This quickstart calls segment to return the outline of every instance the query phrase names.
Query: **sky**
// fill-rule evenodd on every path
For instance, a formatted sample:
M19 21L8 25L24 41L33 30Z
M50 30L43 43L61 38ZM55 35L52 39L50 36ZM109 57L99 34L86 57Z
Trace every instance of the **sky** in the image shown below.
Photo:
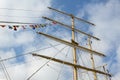
M3 21L17 22L32 23L51 23L51 22L43 19L42 16L46 16L57 20L69 25L71 25L70 20L71 22L70 18L65 16L66 15L59 14L53 11L48 9L47 7L52 7L63 11L74 15L81 18L89 21L95 24L97 26L92 26L80 21L76 20L75 24L77 29L81 30L98 37L101 41L97 41L93 39L92 40L92 46L93 50L99 51L104 53L107 57L103 58L104 57L95 56L96 67L97 66L103 64L107 64L106 68L108 69L113 76L112 75L112 80L118 80L120 75L120 68L119 70L120 64L120 26L119 28L120 22L120 0L80 0L76 1L70 0L37 0L9 0L11 1L5 0L0 0L0 22ZM55 57L66 60L65 59L65 55L67 54L67 50L69 54L70 52L70 47L64 47L67 45L64 45L52 40L37 34L36 35L36 31L40 31L60 38L69 41L71 40L71 34L70 30L65 28L60 25L56 24L40 29L33 30L28 27L30 26L26 26L29 28L23 29L21 28L16 31L8 29L7 27L3 28L4 27L0 27L0 57L3 59L8 59L8 58L27 53L31 52L35 52L41 54L52 56L57 55L54 53L59 53L61 49L66 48L60 53L63 53L64 57L60 54L59 54ZM19 57L10 59L6 61L0 62L5 64L7 70L12 80L25 80L41 66L45 63L46 63L47 60L40 58L36 58L29 54L24 56ZM68 78L72 80L72 71L70 71L71 67L65 66L64 67L59 64L52 62L50 62L50 63L46 65L35 75L30 79L33 80L41 80L39 79L48 80L48 79L55 80L57 79L59 74L57 73L61 71L61 66L64 73L58 77L63 80ZM80 38L76 38L76 40L80 40L80 45L85 46L86 42L82 34L78 34L76 35ZM6 80L3 71L2 67L0 67L0 80ZM90 62L85 61L86 66L90 66ZM83 57L87 57L87 54L80 53ZM43 50L42 49L47 47L51 47L51 48ZM52 46L57 44L61 44L56 47ZM67 58L68 61L71 61L71 58ZM0 25L2 25L6 23L0 23ZM87 76L85 80L89 80ZM5 24L7 25L12 25L14 24ZM11 9L17 9L15 10L9 10ZM70 53L68 56L71 57ZM82 63L81 61L80 59L80 63ZM47 76L46 78L46 74L47 72ZM54 71L57 70L58 72Z

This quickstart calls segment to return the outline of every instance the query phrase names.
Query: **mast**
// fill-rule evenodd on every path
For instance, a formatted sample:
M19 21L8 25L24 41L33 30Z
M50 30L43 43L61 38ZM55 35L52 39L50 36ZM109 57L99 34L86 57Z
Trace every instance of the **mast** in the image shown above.
M74 24L74 18L71 14L72 22L72 43L73 45L75 41L75 37ZM73 67L73 80L78 80L78 78L77 67ZM73 49L73 63L76 64L77 64L76 52L76 48L74 46Z
M93 53L90 54L92 64L92 68L95 69L95 64L94 60ZM90 49L91 50L92 50L91 39L89 36L88 41L88 45ZM93 72L94 78L94 80L97 80L97 76L96 72Z

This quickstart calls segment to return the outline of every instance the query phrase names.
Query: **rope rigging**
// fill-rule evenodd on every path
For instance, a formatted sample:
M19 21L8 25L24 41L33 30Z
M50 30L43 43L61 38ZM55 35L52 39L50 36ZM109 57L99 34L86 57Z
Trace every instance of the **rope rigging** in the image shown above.
M79 55L77 59L77 63L78 61L80 64L79 59L81 59L83 65L85 66L85 64L82 58L82 53L78 48L78 54L76 55ZM76 40L79 41L78 38L78 33L76 31ZM89 77L91 76L89 74L87 70L87 74L89 78L89 80L93 80ZM81 43L81 42L80 41L80 43ZM86 59L87 59L87 58L86 57Z
M2 69L4 73L7 80L11 80L10 76L3 62L0 62L2 67ZM0 58L1 60L1 56Z
M38 51L48 49L52 47L47 47L45 48L39 49L26 53L15 56L4 59L0 60L0 62L5 61L19 57L30 54L33 52L37 52ZM62 44L56 44L58 45L54 45L54 46L58 46Z
M21 16L13 15L15 16L11 15L0 15L2 17L12 17L25 18L42 18L38 16L33 17L31 16Z
M49 64L46 65L57 72L60 72L58 70L54 68ZM70 46L69 48L65 56L64 55L65 59L67 59L68 54L70 50ZM55 65L57 64L53 64L51 65ZM62 67L64 67L63 65Z
M58 75L57 80L59 80L61 74L64 67L64 62L63 65ZM69 52L70 47L66 53L65 58L65 60Z
M78 49L79 53L78 56L79 54L78 62L79 60L80 58L81 60L83 65L85 66L85 64L83 60L81 51L79 50ZM89 80L93 80L89 77L91 76L89 74L87 70L87 74L89 78ZM81 54L80 55L80 53L81 53ZM87 59L87 58L86 57L86 59ZM87 61L88 63L88 60Z
M29 75L31 76L26 79L29 80L40 70L51 61L52 58L50 59L44 64L39 68L31 75ZM52 57L54 57L58 55L62 50L66 48L66 46L63 48Z
M43 10L33 10L23 9L19 9L15 8L17 9L13 8L0 8L2 11L2 9L5 10L9 10L22 11L28 11L37 12L41 12Z

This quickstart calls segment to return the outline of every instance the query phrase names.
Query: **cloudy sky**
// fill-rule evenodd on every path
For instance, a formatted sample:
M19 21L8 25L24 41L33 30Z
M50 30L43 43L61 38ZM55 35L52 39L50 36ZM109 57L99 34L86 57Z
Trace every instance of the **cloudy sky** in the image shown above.
M113 76L111 80L118 80L120 75L120 68L119 70L120 64L120 27L119 29L120 22L120 0L80 0L76 1L70 0L61 0L57 1L53 0L9 0L11 1L5 0L0 0L0 21L0 25L16 25L14 24L1 23L3 21L15 22L32 23L39 23L37 24L52 23L41 18L44 16L50 17L67 24L71 25L70 21L71 21L69 17L67 17L64 15L56 13L55 12L48 9L47 7L52 7L69 13L89 21L95 24L97 26L89 26L88 24L76 20L76 28L86 32L95 36L96 36L102 40L98 41L97 41L93 39L92 40L92 45L94 50L99 51L104 53L107 57L103 58L98 58L100 57L95 58L96 62L96 66L99 65L107 63L106 69L107 68ZM9 60L3 61L1 61L1 64L5 64L7 70L10 76L11 80L25 80L30 77L33 73L45 63L47 62L47 60L40 58L40 59L32 56L30 54L15 58L9 59L7 58L10 58L18 55L25 54L31 52L38 52L36 53L52 56L56 55L56 53L61 53L56 56L57 57L65 60L65 55L66 57L67 53L72 54L70 51L71 47L64 45L47 38L40 35L36 34L36 31L39 31L50 34L63 39L70 41L71 34L70 30L60 26L61 25L55 24L54 25L50 25L44 28L40 29L33 30L27 25L25 30L21 28L16 31L10 29L6 26L7 27L0 27L0 56L2 60L7 59ZM62 80L67 79L72 80L72 74L71 67L66 66L58 64L53 62L49 62L49 63L31 78L31 80L41 80L39 79L48 80L55 80L58 78ZM81 40L80 42L82 46L86 46L86 42L82 34L78 34L76 35L80 38L76 38L76 40ZM4 73L3 68L4 67L0 66L0 80L7 80ZM85 61L86 65L89 66L90 64ZM82 54L83 58L87 55ZM73 59L69 58L68 59L70 61ZM59 75L60 71L63 74ZM71 55L68 55L68 57L71 57ZM62 52L64 56L61 55ZM16 24L19 25L21 24Z

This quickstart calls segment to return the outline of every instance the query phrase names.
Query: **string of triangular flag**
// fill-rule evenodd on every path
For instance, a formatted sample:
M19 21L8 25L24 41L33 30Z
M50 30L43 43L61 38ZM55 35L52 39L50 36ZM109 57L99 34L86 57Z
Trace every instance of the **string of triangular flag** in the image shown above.
M49 26L51 26L57 24L56 22L52 22L50 23L40 24L36 24L24 25L0 25L0 27L4 28L7 27L10 29L15 30L13 31L17 31L19 27L23 27L21 28L26 29L27 27L28 26L34 30L37 28L43 28Z

